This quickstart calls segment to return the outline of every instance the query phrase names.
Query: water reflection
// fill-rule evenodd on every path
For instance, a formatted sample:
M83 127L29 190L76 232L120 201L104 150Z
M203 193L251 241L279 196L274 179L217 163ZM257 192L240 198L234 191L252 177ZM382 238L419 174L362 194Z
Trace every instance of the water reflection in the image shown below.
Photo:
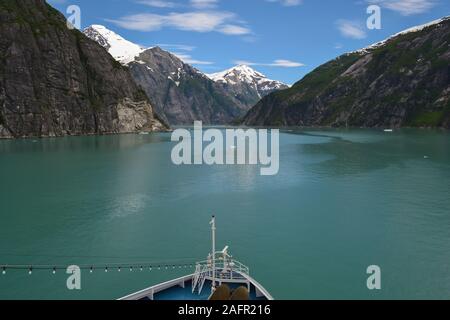
M34 139L6 140L0 140L0 154L23 153L39 153L43 152L47 153L64 152L73 151L94 152L100 150L108 150L112 151L127 148L131 148L150 143L164 143L170 141L170 133L153 133L148 135L131 134L119 135L91 136L69 137Z

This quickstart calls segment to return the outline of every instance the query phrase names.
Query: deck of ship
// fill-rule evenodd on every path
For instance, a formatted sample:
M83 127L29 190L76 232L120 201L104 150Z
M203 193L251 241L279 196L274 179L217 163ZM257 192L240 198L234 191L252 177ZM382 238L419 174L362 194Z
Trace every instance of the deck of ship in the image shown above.
M206 279L204 288L199 295L198 291L192 291L192 286L194 275L189 275L184 277L183 277L150 287L122 298L118 300L150 300L159 301L168 300L189 301L208 300L211 294L211 279ZM232 290L240 286L245 286L249 288L250 300L273 300L273 297L258 283L250 277L246 275L240 275L245 277L246 281L241 280L233 281L230 280L221 282L227 284Z
M155 294L153 300L157 301L172 300L185 301L208 300L211 293L211 281L207 280L205 284L205 288L201 294L195 293L192 292L192 281L185 282L185 287L177 286ZM251 285L250 296L250 300L268 300L264 297L257 297L255 287ZM232 284L227 284L232 290L237 288L243 284L231 283Z

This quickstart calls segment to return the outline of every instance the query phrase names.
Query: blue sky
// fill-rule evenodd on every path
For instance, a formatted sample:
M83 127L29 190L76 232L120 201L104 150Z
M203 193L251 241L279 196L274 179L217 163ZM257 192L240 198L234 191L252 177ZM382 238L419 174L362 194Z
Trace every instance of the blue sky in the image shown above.
M343 53L364 47L387 37L404 29L450 15L450 1L446 0L166 0L47 0L64 14L69 5L78 5L81 10L81 24L83 28L93 24L102 24L131 41L147 47L158 45L181 56L205 73L211 73L223 70L241 62L245 62L271 78L293 84L319 65ZM381 30L369 30L366 26L366 21L369 15L365 12L370 4L375 4L381 7Z

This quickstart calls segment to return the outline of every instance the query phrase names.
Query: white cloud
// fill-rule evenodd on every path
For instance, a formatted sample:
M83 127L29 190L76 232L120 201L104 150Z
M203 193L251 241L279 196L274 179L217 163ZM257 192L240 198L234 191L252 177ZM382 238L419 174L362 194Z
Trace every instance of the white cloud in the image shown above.
M161 0L138 0L137 3L153 7L162 8L172 8L176 6L177 4L173 2Z
M191 57L191 55L182 53L172 53L184 62L188 64L199 65L211 65L215 63L208 61L206 61L198 60Z
M341 20L337 21L337 26L342 35L345 37L356 39L363 39L367 37L367 35L363 28L361 24L355 21L345 20Z
M277 67L290 68L302 67L306 65L305 64L298 62L282 59L278 59L276 60L275 60L271 63L262 63L254 62L243 60L238 60L234 61L234 64L242 65L255 66Z
M243 35L250 34L251 32L251 30L245 27L243 27L241 26L228 24L221 27L220 32L221 32L228 35Z
M134 15L126 16L116 20L112 19L106 19L106 20L126 29L130 30L145 31L153 31L161 29L164 24L164 17L156 14L138 14Z
M282 4L284 6L296 6L301 5L303 1L301 0L265 0L268 2L278 2Z
M302 63L296 62L293 61L280 59L281 60L276 60L271 64L268 66L281 67L290 68L306 66Z
M195 65L213 65L214 63L210 61L199 60L192 57L191 54L188 54L196 49L196 47L194 46L183 44L157 44L159 45L156 45L169 51L180 59L184 62L188 64Z
M218 3L218 0L190 0L190 4L195 8L201 9L212 8L216 7Z
M194 46L182 44L157 44L157 46L164 48L165 48L170 51L171 50L192 51L196 49L196 47Z
M219 29L222 24L233 19L234 14L226 12L187 12L185 13L172 13L168 15L165 19L167 24L174 27L178 29L190 31L205 32L210 32Z
M399 13L404 16L408 16L411 15L424 13L432 8L436 5L436 0L367 0L368 3L381 5L383 7L390 10L395 11Z
M252 66L259 65L256 63L245 60L236 60L232 62L234 63L233 64L239 65L243 65Z
M107 20L125 29L143 31L153 31L168 27L180 30L199 32L218 32L229 35L243 35L250 34L251 30L246 27L229 23L236 21L236 16L234 13L219 11L194 11L196 12L174 13L170 13L166 15L154 14L139 14L126 16L113 20Z

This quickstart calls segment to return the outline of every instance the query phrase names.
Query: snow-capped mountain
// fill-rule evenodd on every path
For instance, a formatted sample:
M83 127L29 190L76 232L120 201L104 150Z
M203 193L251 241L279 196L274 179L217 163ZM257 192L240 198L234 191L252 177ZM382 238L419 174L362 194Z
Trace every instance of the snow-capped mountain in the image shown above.
M135 60L136 57L146 49L125 39L119 35L112 31L101 25L91 25L90 27L86 28L83 32L86 36L97 42L106 49L116 60L125 65Z
M192 124L196 120L200 120L207 124L231 124L235 119L244 115L257 101L251 101L251 103L245 103L239 100L225 88L211 80L205 75L173 54L158 47L145 49L127 40L102 25L93 25L84 30L84 34L104 47L119 62L129 67L134 80L146 93L150 99L157 114L165 121L172 125Z
M191 124L196 120L200 120L207 124L228 124L233 123L235 119L241 117L264 96L276 90L287 88L286 84L268 79L262 74L246 66L242 65L214 75L207 75L181 60L177 55L156 47L146 49L125 39L114 32L101 25L93 25L83 30L84 34L104 47L119 62L129 67L135 82L143 88L153 103L155 110L162 119L173 125Z
M254 90L258 97L261 98L275 91L288 88L287 85L279 81L268 79L266 76L259 72L246 65L239 65L224 71L217 73L207 75L209 78L218 83L233 87L240 87L244 86Z

